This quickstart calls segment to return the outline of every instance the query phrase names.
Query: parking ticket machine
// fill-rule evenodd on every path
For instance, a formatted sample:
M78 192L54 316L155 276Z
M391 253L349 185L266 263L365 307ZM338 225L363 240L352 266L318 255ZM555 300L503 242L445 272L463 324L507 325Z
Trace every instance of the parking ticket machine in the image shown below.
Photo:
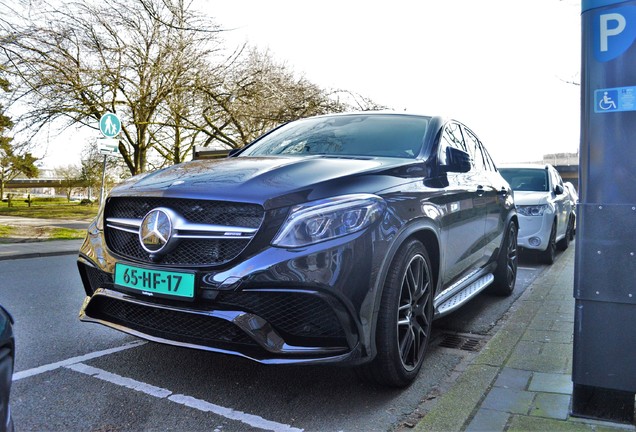
M574 296L576 305L574 331L572 415L633 423L636 388L636 18L636 1L604 0L582 0L582 51L580 181L580 201L577 221Z

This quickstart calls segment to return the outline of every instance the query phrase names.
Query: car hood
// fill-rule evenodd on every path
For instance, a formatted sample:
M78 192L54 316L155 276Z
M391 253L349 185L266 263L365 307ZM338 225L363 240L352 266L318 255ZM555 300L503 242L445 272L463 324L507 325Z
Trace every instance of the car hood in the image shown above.
M308 157L239 157L223 159L191 161L147 174L136 176L119 185L111 192L111 196L125 196L134 195L208 199L213 200L229 200L262 204L266 208L279 207L340 194L365 192L374 193L406 181L403 174L417 163L413 160L390 158L347 158L312 156Z
M539 205L548 203L551 195L549 192L522 191L514 191L514 199L516 205Z

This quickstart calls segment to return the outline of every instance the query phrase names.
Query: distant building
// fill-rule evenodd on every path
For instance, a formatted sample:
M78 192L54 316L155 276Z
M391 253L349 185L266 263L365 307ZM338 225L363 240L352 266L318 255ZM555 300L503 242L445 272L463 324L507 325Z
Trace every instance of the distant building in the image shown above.
M543 163L548 163L554 166L578 166L579 162L579 156L578 152L574 153L561 153L547 154L543 156Z

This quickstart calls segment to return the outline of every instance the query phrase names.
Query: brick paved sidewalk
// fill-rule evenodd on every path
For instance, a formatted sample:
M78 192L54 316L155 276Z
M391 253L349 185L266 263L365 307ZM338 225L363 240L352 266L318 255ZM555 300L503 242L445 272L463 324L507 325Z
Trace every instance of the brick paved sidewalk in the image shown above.
M414 428L419 431L604 431L621 430L636 431L634 426L576 418L570 416L572 385L571 379L574 312L573 284L574 278L574 244L568 250L558 256L557 261L536 280L513 306L510 316L466 370Z

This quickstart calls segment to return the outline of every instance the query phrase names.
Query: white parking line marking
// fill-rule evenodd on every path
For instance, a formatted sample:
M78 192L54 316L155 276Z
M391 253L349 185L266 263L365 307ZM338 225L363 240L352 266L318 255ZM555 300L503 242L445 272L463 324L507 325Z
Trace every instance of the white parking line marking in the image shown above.
M14 373L12 380L16 381L55 370L63 367L120 386L135 390L160 399L166 398L171 401L200 411L213 413L232 420L236 420L256 428L278 432L303 432L304 430L280 423L267 420L261 417L221 406L186 395L174 395L172 391L138 381L83 364L82 362L144 345L145 341L138 341L118 347L95 352L30 369Z
M168 399L174 402L202 411L207 411L233 420L237 420L257 428L279 432L301 432L305 430L296 428L289 425L279 423L267 420L255 415L248 414L243 412L213 404L206 401L194 398L190 396L182 395L171 395Z
M147 342L141 341L137 341L119 347L95 352L84 355L71 358L58 362L14 373L13 376L13 381L17 381L21 379L37 375L63 367L111 354L144 345Z
M161 399L166 398L171 401L204 412L210 412L229 419L239 421L253 427L278 432L302 432L303 429L295 428L289 425L267 420L262 417L227 408L202 400L190 396L178 394L176 395L169 390L158 387L102 370L94 367L79 363L67 365L64 367L116 385L125 387Z
M125 377L80 363L66 366L64 367L102 380L108 382L147 394L159 398L165 398L173 393L171 391Z

